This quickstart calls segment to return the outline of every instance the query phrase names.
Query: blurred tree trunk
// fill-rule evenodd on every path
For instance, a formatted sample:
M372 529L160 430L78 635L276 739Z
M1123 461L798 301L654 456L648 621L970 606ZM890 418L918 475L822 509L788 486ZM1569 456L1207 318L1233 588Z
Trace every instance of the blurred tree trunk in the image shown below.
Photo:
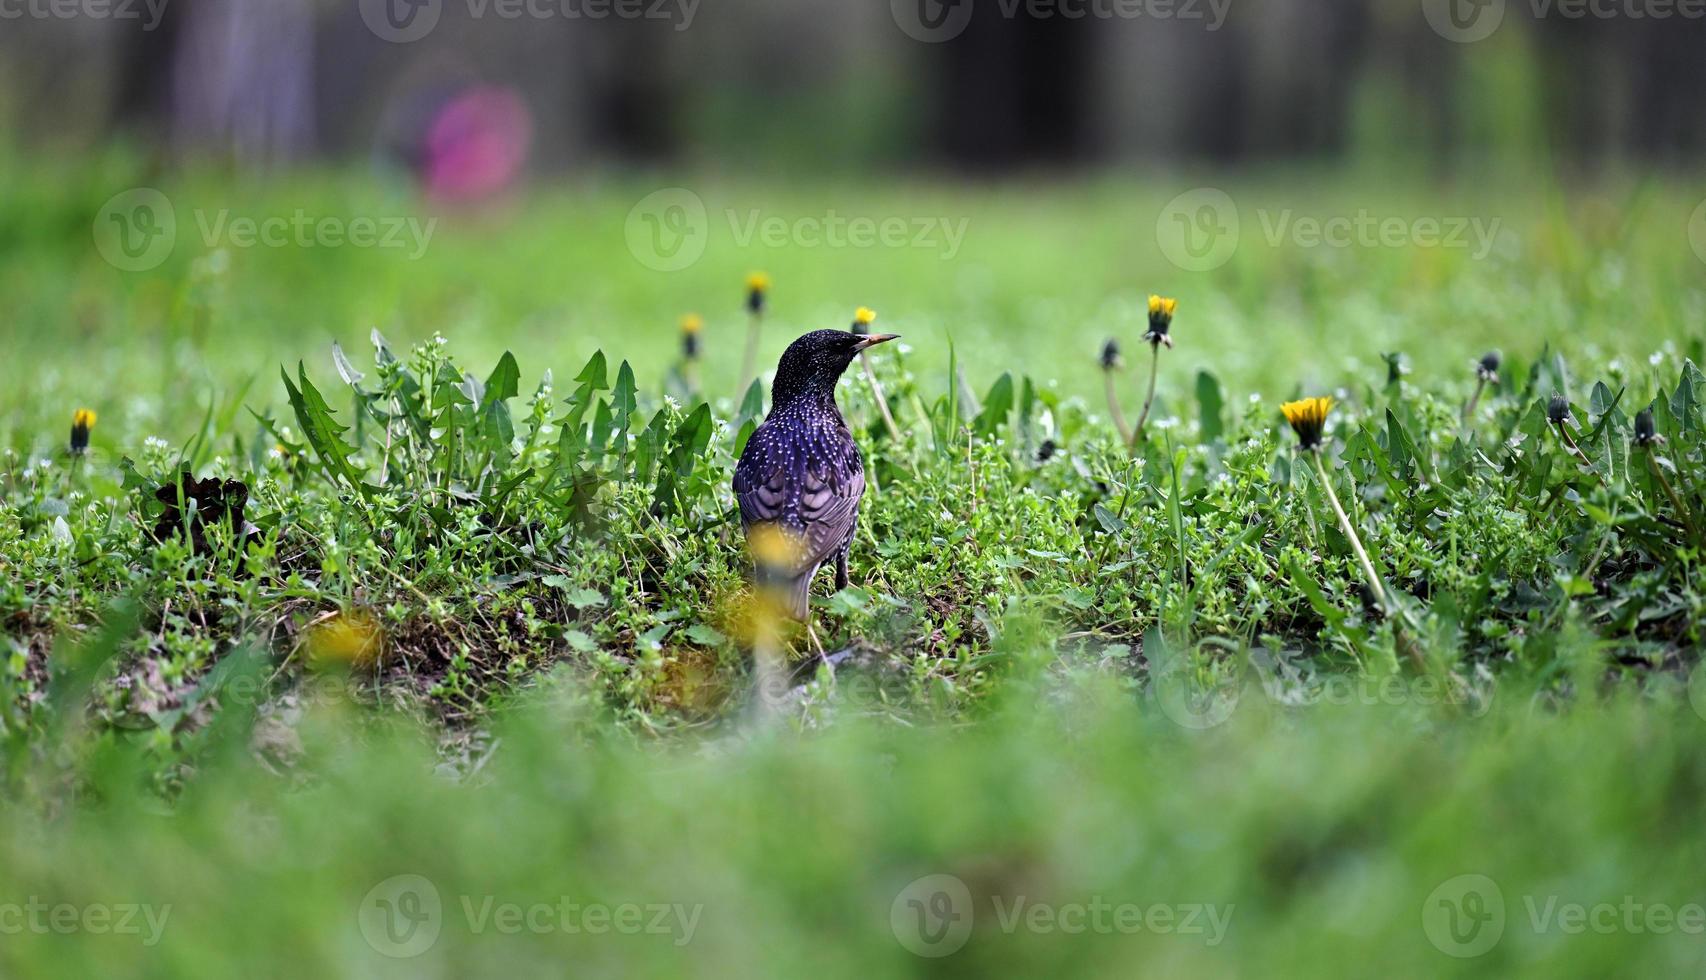
M224 2L220 0L179 0L181 20L173 74L174 142L179 152L211 152L228 156L243 167L264 169L301 158L312 150L315 126L313 117L314 47L313 13L308 0L265 0L261 2Z
M974 170L997 170L1016 166L1069 163L1087 147L1086 113L1095 94L1087 90L1094 32L1104 25L1085 19L1005 17L996 4L979 4L962 35L935 48L922 91L936 97L932 109L937 152L959 167Z

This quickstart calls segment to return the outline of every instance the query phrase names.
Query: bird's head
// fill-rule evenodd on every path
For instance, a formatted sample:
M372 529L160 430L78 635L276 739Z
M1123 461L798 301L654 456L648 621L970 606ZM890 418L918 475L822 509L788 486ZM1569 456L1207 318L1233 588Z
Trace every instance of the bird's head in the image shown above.
M780 360L773 387L773 403L779 405L803 394L831 394L840 377L858 354L874 346L896 339L896 334L858 334L837 330L820 330L803 335L790 345Z

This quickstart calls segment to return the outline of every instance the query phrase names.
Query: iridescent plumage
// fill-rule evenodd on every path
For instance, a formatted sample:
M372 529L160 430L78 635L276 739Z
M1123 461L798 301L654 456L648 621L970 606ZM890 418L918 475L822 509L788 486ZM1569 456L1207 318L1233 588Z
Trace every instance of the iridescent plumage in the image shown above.
M835 560L837 589L847 585L847 559L865 486L863 458L835 401L835 385L858 352L891 339L893 335L862 335L823 329L797 339L782 356L773 386L771 413L747 442L735 472L733 487L754 560L758 585L774 590L785 610L801 621L808 616L811 579L826 561Z

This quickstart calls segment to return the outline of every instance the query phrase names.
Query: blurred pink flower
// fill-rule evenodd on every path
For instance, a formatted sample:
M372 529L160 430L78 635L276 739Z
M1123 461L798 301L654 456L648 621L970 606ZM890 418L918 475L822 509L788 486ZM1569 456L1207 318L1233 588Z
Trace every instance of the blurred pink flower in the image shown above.
M465 202L481 199L503 191L514 182L526 162L532 135L531 117L521 98L508 87L481 85L468 88L444 104L432 119L425 141L424 180L428 194L443 200Z

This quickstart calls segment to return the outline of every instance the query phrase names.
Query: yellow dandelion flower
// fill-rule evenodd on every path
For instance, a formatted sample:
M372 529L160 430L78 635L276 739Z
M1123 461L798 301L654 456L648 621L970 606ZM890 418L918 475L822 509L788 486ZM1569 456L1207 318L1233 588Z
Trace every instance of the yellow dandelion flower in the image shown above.
M1281 410L1287 421L1299 437L1301 449L1312 452L1321 445L1327 419L1334 403L1331 397L1321 396L1281 404Z
M868 334L870 326L877 318L877 313L870 308L861 306L856 312L851 332L862 335Z
M90 433L96 423L97 417L95 412L86 408L79 408L74 413L70 437L70 450L73 455L82 455L88 448Z
M749 312L756 316L764 311L771 282L770 276L762 272L755 272L748 276L746 283L748 292L747 303Z
M1149 319L1149 329L1144 336L1145 341L1157 346L1163 344L1172 347L1172 341L1169 330L1177 308L1177 300L1151 294L1148 305Z

